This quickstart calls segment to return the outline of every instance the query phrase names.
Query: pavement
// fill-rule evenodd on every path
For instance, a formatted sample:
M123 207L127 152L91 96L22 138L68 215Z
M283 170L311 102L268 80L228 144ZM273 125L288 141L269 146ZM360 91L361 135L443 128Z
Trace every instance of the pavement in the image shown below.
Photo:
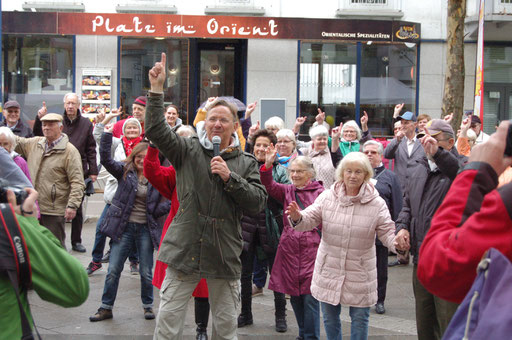
M44 340L101 340L105 339L120 340L141 340L152 339L156 320L144 320L140 297L140 276L130 274L128 262L122 274L113 314L114 319L91 323L88 318L99 308L108 264L104 264L102 269L90 276L90 294L85 303L75 308L65 308L48 303L39 298L33 291L28 295L37 329ZM385 315L378 315L372 307L369 322L369 340L408 340L417 339L415 319L414 299L411 282L412 264L405 266L389 267ZM273 339L294 340L298 335L298 327L288 299L287 312L288 331L284 333L277 333L274 328L275 324L272 292L265 287L263 295L254 297L252 302L254 325L238 328L238 338L243 339ZM87 249L86 254L72 251L69 239L70 231L70 223L66 225L67 246L70 253L86 267L90 261L97 219L104 207L102 194L95 194L87 201L86 218L82 234L83 244ZM193 299L191 299L188 306L183 339L195 339L195 329ZM341 308L342 330L344 339L350 339L350 319L347 308ZM154 288L155 304L155 314L158 310L159 300L159 290ZM321 324L321 339L325 339L325 330ZM211 336L211 317L207 333ZM390 257L390 262L396 258Z

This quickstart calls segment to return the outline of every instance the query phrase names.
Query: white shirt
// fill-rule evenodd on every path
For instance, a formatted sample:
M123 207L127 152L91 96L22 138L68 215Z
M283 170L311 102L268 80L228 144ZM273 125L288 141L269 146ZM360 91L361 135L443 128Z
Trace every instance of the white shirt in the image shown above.
M414 136L412 140L410 140L406 137L408 153L409 157L410 157L417 138Z

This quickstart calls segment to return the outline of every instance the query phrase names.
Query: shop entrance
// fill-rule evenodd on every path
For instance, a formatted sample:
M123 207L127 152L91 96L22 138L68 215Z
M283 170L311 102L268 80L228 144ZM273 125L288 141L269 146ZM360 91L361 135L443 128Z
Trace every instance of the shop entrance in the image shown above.
M490 134L494 133L496 125L503 120L507 120L512 119L512 84L499 84L495 83L489 84L484 84L484 112L483 129L485 133Z
M245 89L247 40L230 40L220 41L218 40L190 39L191 83L189 101L189 106L192 110L189 119L193 119L199 106L210 97L223 96L233 96L245 102L246 91Z

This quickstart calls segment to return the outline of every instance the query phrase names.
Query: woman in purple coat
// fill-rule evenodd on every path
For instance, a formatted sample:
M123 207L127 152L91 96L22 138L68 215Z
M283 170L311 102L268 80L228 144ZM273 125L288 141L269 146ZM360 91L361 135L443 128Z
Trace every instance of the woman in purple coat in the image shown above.
M320 333L319 303L311 294L310 288L317 251L321 238L320 225L308 232L298 232L291 227L287 218L283 218L284 224L269 282L269 289L290 295L292 307L294 311L299 328L299 339L319 339ZM276 149L271 145L267 150L265 163L260 169L261 180L270 196L280 202L285 206L294 201L305 208L314 202L324 189L322 183L314 180L315 172L312 161L307 157L300 156L291 161L288 171L292 184L284 184L276 183L272 177L272 163L276 155Z

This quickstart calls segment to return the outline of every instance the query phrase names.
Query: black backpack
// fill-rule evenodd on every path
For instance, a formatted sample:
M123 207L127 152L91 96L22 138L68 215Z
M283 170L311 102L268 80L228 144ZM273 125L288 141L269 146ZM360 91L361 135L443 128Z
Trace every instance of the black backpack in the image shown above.
M26 314L21 303L20 296L20 292L26 292L32 286L30 261L27 247L20 227L10 204L0 203L0 276L9 279L16 294L19 307L23 334L21 340L30 340L34 339L30 325ZM40 340L40 336L34 324L34 328Z

